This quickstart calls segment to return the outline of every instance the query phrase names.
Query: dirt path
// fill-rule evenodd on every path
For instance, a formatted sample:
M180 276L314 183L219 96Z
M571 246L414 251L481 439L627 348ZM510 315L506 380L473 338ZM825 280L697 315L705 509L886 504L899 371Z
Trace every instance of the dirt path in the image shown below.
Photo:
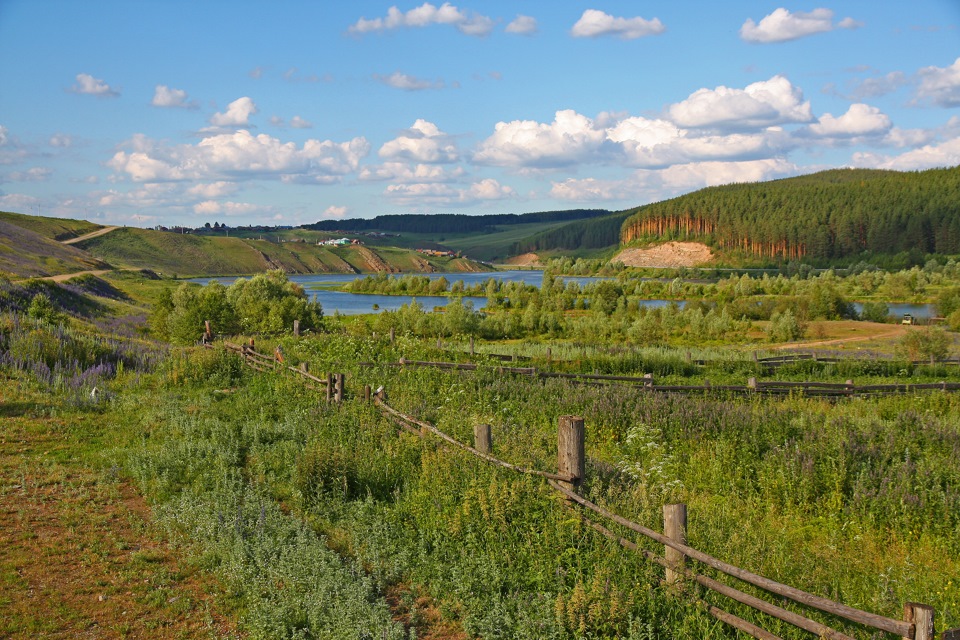
M778 350L830 346L862 341L879 340L890 338L898 338L908 331L908 327L898 325L894 328L887 332L843 338L820 340L811 342L797 342L787 343L771 347L774 350Z
M13 380L1 380L0 391L0 495L0 638L92 638L204 638L232 636L233 625L218 613L214 594L219 587L201 571L180 560L167 546L150 536L149 508L133 486L108 470L98 471L79 463L71 433L76 429L88 429L98 416L45 411L45 400Z
M76 272L51 276L47 276L39 278L40 279L50 280L54 282L64 282L75 277L90 274L98 277L113 271L108 269L106 270L92 270Z
M77 237L62 241L61 244L67 245L71 245L82 241L101 236L120 228L119 226L108 226L86 234Z

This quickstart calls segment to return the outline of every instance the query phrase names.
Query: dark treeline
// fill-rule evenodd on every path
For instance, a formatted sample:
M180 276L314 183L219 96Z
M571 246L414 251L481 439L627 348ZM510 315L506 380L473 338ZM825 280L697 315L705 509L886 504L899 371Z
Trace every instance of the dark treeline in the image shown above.
M384 231L418 233L478 233L492 231L495 226L533 223L556 222L593 218L609 214L609 210L589 209L510 214L470 215L460 214L397 214L383 215L370 219L325 220L303 226L303 228L320 231Z
M511 249L512 254L518 255L523 253L556 249L596 249L614 246L619 243L621 227L633 211L617 213L587 220L578 220L559 227L538 233L515 243Z
M789 259L805 258L815 261L846 258L866 253L891 254L906 252L953 254L960 252L960 167L913 172L843 169L758 184L737 184L709 188L666 201L641 207L624 223L621 233L622 243L646 239L700 239L719 248L764 258Z

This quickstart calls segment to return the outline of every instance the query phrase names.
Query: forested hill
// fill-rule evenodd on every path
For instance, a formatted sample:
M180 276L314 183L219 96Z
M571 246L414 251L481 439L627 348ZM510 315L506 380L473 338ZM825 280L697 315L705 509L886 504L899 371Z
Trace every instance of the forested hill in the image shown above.
M609 210L578 209L571 210L513 214L471 215L459 214L401 214L383 215L370 219L326 220L303 226L303 228L321 231L382 231L416 233L481 233L491 231L497 226L533 223L558 222L592 218L609 214Z
M531 252L554 250L581 250L598 249L615 246L619 243L621 227L624 221L634 212L632 211L614 213L585 220L576 220L560 226L537 233L514 244L510 252L515 255Z
M625 244L637 240L687 239L704 241L716 247L754 256L774 258L823 260L851 256L864 252L887 254L914 251L925 253L960 254L960 167L914 172L902 172L854 169L831 170L805 176L762 183L738 184L707 188L681 197L641 207L623 223L620 241Z

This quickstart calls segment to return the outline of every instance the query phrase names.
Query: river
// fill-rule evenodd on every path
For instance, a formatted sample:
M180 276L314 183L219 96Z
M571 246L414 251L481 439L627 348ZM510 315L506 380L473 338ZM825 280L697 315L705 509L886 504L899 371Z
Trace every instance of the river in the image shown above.
M384 310L396 310L415 299L428 311L447 305L449 298L442 296L425 296L359 294L330 290L333 286L338 287L359 278L365 278L366 274L308 274L287 276L291 281L303 286L310 296L321 304L326 316L338 312L342 315L354 315L374 313ZM433 280L444 276L450 283L461 279L467 287L484 283L491 278L507 281L516 281L539 286L543 278L542 271L524 270L508 270L495 272L437 273L423 274L396 274L401 275L425 275ZM909 313L916 318L927 319L936 315L933 305L925 304L888 303L889 314L897 318ZM558 276L561 280L577 282L581 285L616 278L573 276ZM232 277L198 278L189 281L203 284L215 280L227 286L238 278ZM654 299L638 301L642 306L656 308L668 305L671 301ZM461 300L472 302L475 308L480 309L486 305L486 297L466 296ZM862 312L862 303L853 303L858 313Z

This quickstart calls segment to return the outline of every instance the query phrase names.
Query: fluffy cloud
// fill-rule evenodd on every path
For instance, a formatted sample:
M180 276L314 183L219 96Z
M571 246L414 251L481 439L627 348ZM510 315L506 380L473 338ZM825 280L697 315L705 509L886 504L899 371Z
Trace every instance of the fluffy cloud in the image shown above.
M539 168L567 166L586 160L598 152L606 137L606 133L601 129L596 128L592 120L572 110L557 111L553 123L540 123L528 120L496 123L493 135L480 143L473 157L475 163L487 165Z
M321 217L324 218L344 218L348 212L348 208L344 206L339 206L331 205L324 211Z
M810 122L813 118L809 101L804 102L802 91L785 78L778 75L769 80L754 83L741 90L722 86L712 90L703 88L693 93L685 100L669 107L668 113L673 122L682 127L714 127L738 129L764 127L781 124Z
M434 124L422 119L418 119L411 128L402 135L384 144L378 152L380 157L386 160L407 160L420 163L445 163L456 162L459 158L457 147L450 139L448 135L442 131Z
M238 191L239 187L236 183L223 181L218 181L213 183L203 183L197 184L187 189L186 193L190 196L205 200L220 198L232 195Z
M300 116L296 114L290 121L290 127L297 129L308 129L313 128L313 124Z
M417 78L413 76L397 71L388 76L382 76L375 74L373 78L393 88L409 91L416 91L432 89L441 89L445 87L445 83L441 79L434 82Z
M855 153L853 157L853 166L868 168L889 169L903 171L921 170L942 167L952 167L960 164L960 137L937 144L928 145L894 156L861 152Z
M860 103L856 103L850 106L847 112L837 118L828 112L820 117L818 122L809 126L807 131L814 136L824 138L853 138L884 135L891 129L892 124L888 116L875 107Z
M469 14L446 2L439 7L428 2L404 13L395 6L389 8L386 16L372 19L361 18L348 29L349 33L358 35L373 32L380 32L404 27L409 28L418 28L433 25L448 25L453 26L466 35L477 36L487 36L492 30L495 23L491 18L478 14Z
M309 139L299 149L294 142L283 143L276 138L263 134L255 136L243 129L233 133L208 136L195 145L166 145L140 135L134 137L127 145L130 150L117 152L107 165L117 173L124 174L136 182L149 182L195 180L224 180L262 178L277 178L289 182L332 182L357 169L360 160L369 153L370 145L362 136L342 143Z
M538 30L538 24L536 19L530 16L519 15L505 27L505 32L513 34L524 35L530 35L535 34Z
M502 185L496 180L488 178L472 184L465 188L456 188L450 185L434 183L401 185L389 185L384 194L395 204L403 206L449 206L453 205L468 206L482 202L508 199L516 197L516 193L512 187Z
M448 170L442 166L422 164L411 165L401 162L387 162L380 165L368 165L360 168L358 179L362 181L388 181L398 183L419 183L452 182L462 178L465 174L463 167L458 167Z
M799 169L793 164L781 159L764 159L739 162L701 162L672 166L660 172L663 185L675 192L685 191L710 186L716 186L725 184L760 181L797 174Z
M92 95L103 97L116 97L121 94L111 87L102 80L85 73L81 73L76 75L76 82L70 89L71 92L79 94Z
M753 19L748 18L740 29L740 37L745 41L755 43L769 43L789 41L818 33L831 31L837 28L853 29L863 25L852 18L844 18L837 25L833 24L833 11L825 8L818 8L808 13L801 12L791 13L786 8L778 8L770 14L764 17L759 23L755 23Z
M944 68L932 66L921 69L918 73L919 85L917 91L917 98L921 101L928 101L942 107L955 107L960 106L960 57L951 65Z
M259 112L252 99L248 97L241 97L229 104L226 111L222 113L215 113L210 119L210 123L215 126L222 127L226 127L249 126L249 117Z
M626 180L572 179L552 183L550 195L560 200L580 202L596 202L600 201L630 203L660 199L703 187L740 182L750 182L798 174L798 167L781 159L765 159L761 160L738 162L703 162L680 164L658 170L639 170Z
M167 108L178 108L195 109L199 106L193 101L189 101L186 91L179 89L172 89L165 85L156 85L155 89L155 93L151 102L152 106Z
M587 9L571 29L571 35L575 37L587 37L616 36L622 39L634 39L651 35L657 35L665 32L665 27L658 18L647 20L641 17L625 18L612 16L596 9Z

